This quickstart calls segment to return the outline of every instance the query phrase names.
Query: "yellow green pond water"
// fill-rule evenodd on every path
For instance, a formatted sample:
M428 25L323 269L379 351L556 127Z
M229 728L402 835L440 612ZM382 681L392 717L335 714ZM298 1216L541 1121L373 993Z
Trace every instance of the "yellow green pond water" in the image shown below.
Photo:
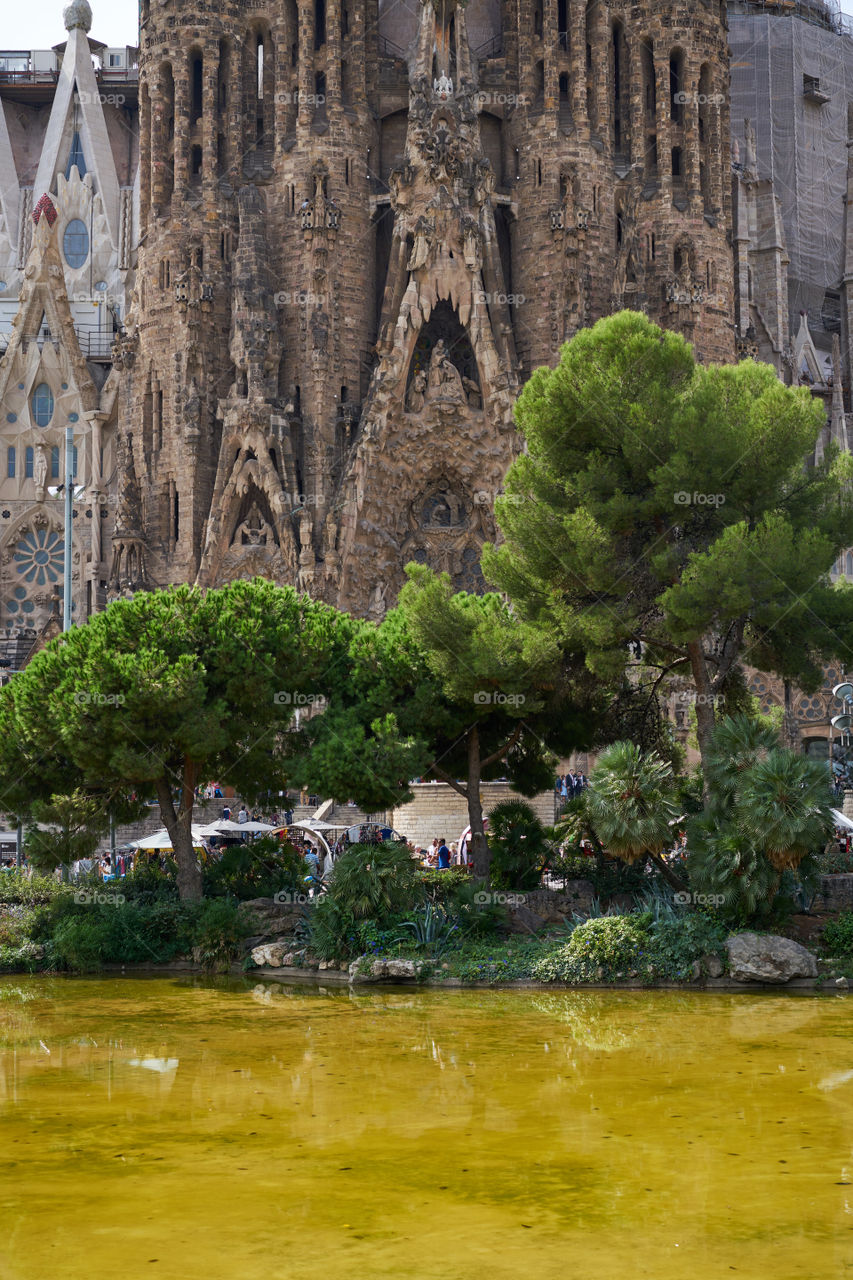
M372 1280L413 1276L421 1280L603 1280L644 1277L660 1280L828 1280L853 1274L853 1007L845 998L652 992L458 992L262 986L239 980L0 979L0 1280L139 1280Z

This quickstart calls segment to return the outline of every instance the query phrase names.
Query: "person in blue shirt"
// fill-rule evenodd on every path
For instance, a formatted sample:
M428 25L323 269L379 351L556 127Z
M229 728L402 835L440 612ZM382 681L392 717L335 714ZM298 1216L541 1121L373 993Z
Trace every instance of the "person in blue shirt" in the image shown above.
M438 869L447 869L450 865L450 851L446 843L445 837L439 837L438 862Z

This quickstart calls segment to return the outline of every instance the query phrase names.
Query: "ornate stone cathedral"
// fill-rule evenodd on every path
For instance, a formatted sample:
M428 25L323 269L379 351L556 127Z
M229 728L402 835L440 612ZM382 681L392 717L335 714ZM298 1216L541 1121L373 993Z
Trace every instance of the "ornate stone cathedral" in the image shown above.
M143 0L140 49L139 240L135 295L115 349L119 486L109 582L112 593L187 580L212 585L258 573L305 589L358 613L381 618L412 559L449 572L458 588L478 589L480 545L495 535L492 503L518 447L511 406L533 368L558 361L561 343L605 314L631 306L691 339L701 359L726 360L735 356L726 5L715 0L589 0L421 0L409 7L375 0L206 0Z

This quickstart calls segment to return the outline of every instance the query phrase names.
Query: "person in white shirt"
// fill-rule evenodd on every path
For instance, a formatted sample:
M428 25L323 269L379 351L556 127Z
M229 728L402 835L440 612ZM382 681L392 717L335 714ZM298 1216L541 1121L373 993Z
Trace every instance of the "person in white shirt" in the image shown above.
M238 813L237 821L242 824L247 822L249 818L248 811L242 806Z

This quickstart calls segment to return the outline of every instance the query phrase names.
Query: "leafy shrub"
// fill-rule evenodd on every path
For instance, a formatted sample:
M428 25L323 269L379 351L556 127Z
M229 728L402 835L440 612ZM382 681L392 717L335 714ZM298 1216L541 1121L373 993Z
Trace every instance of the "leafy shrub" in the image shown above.
M198 908L193 904L184 905L176 901L162 901L147 905L132 903L86 907L62 914L52 931L53 952L59 963L73 970L90 971L107 964L163 963L189 951L193 941L192 919Z
M249 925L239 912L237 900L219 898L202 902L192 928L193 953L196 960L206 968L227 968L240 953L242 941L247 934Z
M371 919L380 924L411 910L423 897L423 886L418 877L418 868L407 847L401 844L386 842L378 845L356 845L347 850L337 862L327 897L332 899L342 917L356 920Z
M853 873L853 848L848 852L843 849L834 841L815 857L816 869L819 874L848 874Z
M176 879L177 865L172 859L168 859L165 871L156 863L138 859L133 870L121 879L119 892L128 900L143 903L151 903L163 899L178 899L178 892Z
M605 978L626 976L639 968L650 942L648 930L649 915L606 916L588 920L575 928L568 941L556 951L542 959L536 966L535 975L542 980L585 981Z
M548 945L538 938L514 936L500 942L468 941L460 951L447 952L442 958L447 967L445 975L466 982L486 982L491 984L534 978L537 963L543 956Z
M507 800L497 805L489 816L490 828L489 842L492 854L491 871L491 883L497 888L524 890L538 888L550 851L550 847L544 827L532 807L522 800Z
M54 877L34 874L31 879L18 871L0 872L0 904L18 903L28 905L45 904L60 898L71 898L74 892L73 886L57 881Z
M821 940L822 948L826 954L839 957L853 954L853 912L847 911L842 913L834 920L828 922L823 931Z
M204 872L204 893L209 897L232 896L240 900L272 896L281 891L295 893L303 891L307 870L304 860L290 843L283 845L275 838L263 838L248 844L238 844L226 848L219 860L209 863Z
M720 922L703 913L692 912L676 915L669 919L662 919L653 926L651 943L646 956L650 975L676 980L690 978L694 961L707 954L717 954L722 959L725 955L724 944L728 931Z
M464 927L459 917L447 911L445 907L428 902L423 906L416 909L413 918L403 922L401 928L406 931L411 943L418 949L437 957L444 953L451 946L459 943L464 933Z

